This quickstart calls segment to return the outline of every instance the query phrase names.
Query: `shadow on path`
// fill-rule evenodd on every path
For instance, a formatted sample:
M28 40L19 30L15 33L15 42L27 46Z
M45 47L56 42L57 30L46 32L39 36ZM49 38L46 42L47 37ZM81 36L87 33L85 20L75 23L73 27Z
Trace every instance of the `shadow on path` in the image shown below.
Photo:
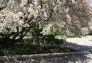
M92 46L88 46L80 45L73 43L66 42L66 45L65 46L76 50L84 52L83 51L91 52L92 50Z

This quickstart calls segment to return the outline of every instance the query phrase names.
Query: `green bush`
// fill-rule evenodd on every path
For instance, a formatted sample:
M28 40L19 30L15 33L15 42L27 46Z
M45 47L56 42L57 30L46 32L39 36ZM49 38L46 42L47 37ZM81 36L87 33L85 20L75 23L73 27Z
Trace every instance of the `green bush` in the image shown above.
M24 42L32 44L36 44L37 46L37 44L41 45L39 44L44 45L56 45L60 46L58 45L62 46L64 44L64 40L62 39L58 39L54 37L58 34L54 33L46 35L44 35L40 32L42 32L42 27L40 30L38 26L34 26L36 27L32 28L30 32L32 36L29 38L24 39Z
M64 44L65 41L62 39L58 39L54 37L58 34L52 34L44 35L40 32L42 32L42 27L40 30L38 26L36 26L30 30L30 32L31 36L28 38L21 40L23 41L18 42L14 45L13 46L13 47L6 48L8 47L6 47L2 48L1 46L0 55L13 54L13 55L20 54L20 55L25 54L33 54L48 53L52 53L56 52L54 53L59 52L66 52L75 51L71 49L65 47Z

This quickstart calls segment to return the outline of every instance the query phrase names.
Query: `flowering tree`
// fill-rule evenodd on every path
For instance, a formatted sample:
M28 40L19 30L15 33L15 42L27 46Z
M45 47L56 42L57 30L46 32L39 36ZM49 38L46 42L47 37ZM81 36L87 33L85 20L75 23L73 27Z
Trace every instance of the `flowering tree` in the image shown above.
M38 24L39 24L40 21L38 20L45 20L43 19L47 20L49 15L47 17L47 12L43 12L46 11L46 8L42 7L44 8L41 8L41 4L38 3L41 1L37 0L34 0L34 1L30 3L29 0L20 0L23 2L18 5L19 4L15 4L11 5L11 4L7 7L0 11L0 18L1 16L0 25L0 36L2 40L0 42L4 43L5 44L4 42L11 44L13 44L18 41L22 39L27 33L30 29Z
M86 11L87 9L87 7L82 4L81 1L77 0L78 1L72 0L67 1L69 0L21 0L21 3L14 3L14 1L15 0L10 0L8 6L2 10L1 8L0 15L0 36L1 40L0 42L3 44L5 44L6 41L6 44L13 44L17 42L18 41L22 40L23 38L28 32L31 28L37 25L44 25L46 23L50 22L54 22L56 23L61 22L61 25L63 21L63 28L64 28L68 30L72 30L71 33L72 31L77 33L76 30L80 30L79 28L86 26L88 25L86 24L89 19L89 16ZM13 1L13 4L11 4L12 2ZM79 22L80 26L78 24Z

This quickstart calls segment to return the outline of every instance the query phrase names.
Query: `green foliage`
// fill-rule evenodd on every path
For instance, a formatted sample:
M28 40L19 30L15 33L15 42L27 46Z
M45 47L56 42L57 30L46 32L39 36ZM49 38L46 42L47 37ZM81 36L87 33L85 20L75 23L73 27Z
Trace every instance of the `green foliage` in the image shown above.
M40 32L42 32L42 27L40 30L38 26L34 26L36 27L31 28L30 32L31 36L28 38L21 40L23 41L18 42L14 45L12 46L14 47L6 48L1 48L0 51L0 55L13 54L13 55L18 54L22 55L23 54L35 54L46 53L50 53L63 52L67 52L74 51L74 50L64 47L64 42L66 42L62 39L58 39L54 37L58 34L55 33L54 35L54 33L46 35L44 35Z
M31 29L30 33L33 35L29 38L24 39L24 42L32 44L37 44L41 45L39 44L46 45L59 45L57 46L61 45L61 47L64 43L64 40L62 39L58 39L54 37L58 34L55 32L51 32L53 33L46 35L44 35L40 32L42 32L42 27L40 30L38 26L35 26L35 27Z
M64 47L66 48L54 46L51 45L45 46L36 45L32 44L26 44L28 43L24 44L26 43L22 44L17 44L15 48L13 48L13 49L16 55L17 54L21 54L19 55L28 54L35 54L48 53L54 53L61 52L65 52L76 51L72 49L71 49Z
M61 47L64 43L64 40L62 39L57 39L56 40L55 35L51 34L47 35L45 35L44 39L48 44L53 45L59 45L57 46L61 45Z
M3 56L4 54L3 50L1 48L0 50L0 56Z

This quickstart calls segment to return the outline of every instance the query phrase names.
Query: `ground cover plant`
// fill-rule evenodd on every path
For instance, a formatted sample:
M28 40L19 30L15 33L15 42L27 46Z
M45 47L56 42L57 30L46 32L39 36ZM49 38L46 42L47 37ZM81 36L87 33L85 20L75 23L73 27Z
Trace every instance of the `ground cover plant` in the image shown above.
M23 41L18 42L12 46L10 47L6 45L5 44L5 48L4 46L2 47L1 48L1 55L8 55L6 54L10 55L8 54L15 55L17 54L18 55L21 54L19 55L28 54L36 54L47 53L51 53L66 52L75 52L75 50L65 47L65 43L64 45L65 41L62 39L58 39L54 37L57 35L53 34L44 35L40 32L43 30L38 28L40 27L36 26L35 27L31 29L30 33L32 34L29 38L27 37L22 40Z

